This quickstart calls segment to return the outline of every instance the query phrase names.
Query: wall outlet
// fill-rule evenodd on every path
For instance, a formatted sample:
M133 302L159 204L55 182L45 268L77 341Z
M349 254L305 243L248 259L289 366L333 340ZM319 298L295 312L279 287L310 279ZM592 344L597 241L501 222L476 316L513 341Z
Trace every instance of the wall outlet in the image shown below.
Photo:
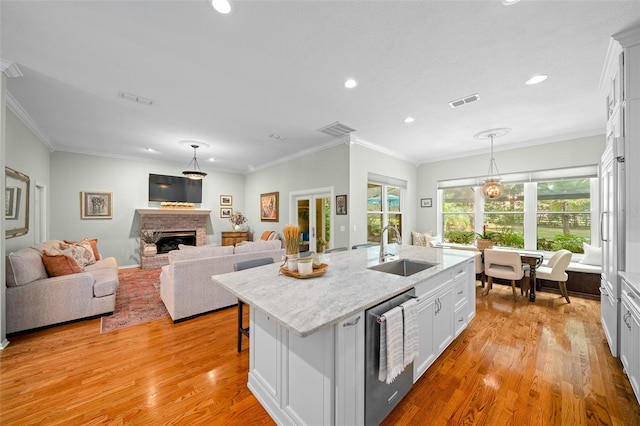
M345 227L343 224L341 227L340 225L340 230L341 232L345 232Z

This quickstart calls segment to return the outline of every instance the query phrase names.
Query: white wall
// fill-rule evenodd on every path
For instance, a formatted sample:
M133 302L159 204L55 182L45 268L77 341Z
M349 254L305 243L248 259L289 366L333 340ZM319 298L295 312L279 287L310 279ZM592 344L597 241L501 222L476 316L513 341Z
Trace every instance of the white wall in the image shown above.
M373 173L398 179L406 180L408 184L405 194L405 204L403 218L403 239L405 243L410 243L410 231L415 229L416 219L417 194L416 183L416 167L413 163L383 154L359 144L355 143L350 147L350 198L349 202L350 212L350 245L358 244L367 242L367 192L368 174Z
M148 173L179 176L183 168L179 164L159 162L109 158L57 151L51 155L51 216L50 238L74 240L85 238L98 238L98 246L103 256L115 256L120 266L139 265L139 248L138 231L140 227L140 219L135 209L141 208L158 207L160 203L148 201ZM208 170L202 169L209 174L203 179L203 200L196 208L211 210L207 228L207 243L220 243L220 231L231 229L228 219L220 219L220 195L233 195L233 209L244 210L244 193L245 179L243 175ZM113 219L81 219L80 204L80 195L82 191L113 192Z
M290 217L290 192L332 187L335 195L349 194L349 147L344 144L339 144L323 150L255 171L248 175L246 179L246 214L249 220L248 224L254 232L257 239L264 230L276 230L282 237L282 231L285 225L296 221ZM279 192L279 222L261 222L259 213L260 207L260 193ZM348 215L335 216L334 207L334 240L332 245L336 247L348 245L348 232L338 232L341 226L347 227L351 212L348 208ZM347 196L349 208L351 203Z
M30 177L29 200L29 229L26 235L11 238L6 240L6 247L8 253L37 243L34 230L35 222L34 208L35 204L35 184L41 185L50 188L50 153L48 149L24 124L14 113L6 108L6 122L5 131L6 145L5 150L6 166Z
M6 306L5 299L6 287L5 252L6 240L4 237L5 234L4 215L0 219L0 309L0 349L4 349L9 343L6 338L6 317L5 312ZM6 77L3 72L0 72L0 168L4 171L6 157L5 140L6 118ZM3 206L5 201L5 180L2 178L0 185L0 197Z
M528 171L555 169L587 165L596 165L600 163L600 158L605 148L605 135L581 138L548 144L494 152L494 158L501 174ZM490 153L488 149L486 155L477 155L449 160L423 164L418 167L417 178L418 198L433 198L433 208L421 208L417 206L417 230L439 232L436 228L436 214L440 206L437 205L437 185L439 180L443 180L470 177L486 176L490 158Z

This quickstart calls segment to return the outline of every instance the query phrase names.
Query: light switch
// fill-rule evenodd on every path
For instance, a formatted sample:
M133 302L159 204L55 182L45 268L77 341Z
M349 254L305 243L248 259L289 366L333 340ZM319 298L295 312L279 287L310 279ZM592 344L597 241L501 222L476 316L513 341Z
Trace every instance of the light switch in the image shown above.
M341 232L345 232L345 227L343 224L341 227L340 225L340 230Z

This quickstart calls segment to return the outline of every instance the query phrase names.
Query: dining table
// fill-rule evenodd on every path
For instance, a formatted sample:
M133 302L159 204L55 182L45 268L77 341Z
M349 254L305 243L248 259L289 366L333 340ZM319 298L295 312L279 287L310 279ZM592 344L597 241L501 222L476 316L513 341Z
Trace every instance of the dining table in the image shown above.
M525 250L518 250L519 255L520 254L522 262L530 266L530 283L529 302L535 302L536 297L535 292L538 288L537 289L536 276L536 268L539 268L542 264L544 257L543 253L541 252Z

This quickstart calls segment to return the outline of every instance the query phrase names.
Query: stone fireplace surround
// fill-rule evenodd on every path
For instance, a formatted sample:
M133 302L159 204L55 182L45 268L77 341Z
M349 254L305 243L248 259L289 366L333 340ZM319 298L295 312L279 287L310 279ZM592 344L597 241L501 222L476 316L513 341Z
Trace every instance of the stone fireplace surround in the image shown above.
M206 234L207 223L211 210L169 209L138 209L136 210L140 217L140 223L141 229L146 229L154 231L195 231L196 235L196 246L201 246L206 244L207 232ZM143 269L150 269L159 268L169 263L167 253L161 254L151 257L142 256L144 242L140 241L140 264Z

